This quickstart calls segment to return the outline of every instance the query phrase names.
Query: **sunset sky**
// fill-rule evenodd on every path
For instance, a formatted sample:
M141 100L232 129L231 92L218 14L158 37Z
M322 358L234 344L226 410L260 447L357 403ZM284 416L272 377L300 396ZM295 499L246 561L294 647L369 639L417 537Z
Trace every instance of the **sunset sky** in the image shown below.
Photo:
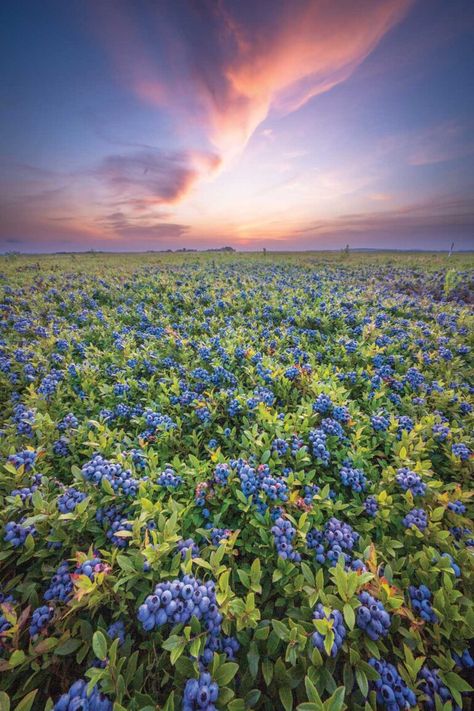
M353 247L446 249L453 239L459 249L474 248L474 3L470 0L117 0L3 0L1 12L0 251L140 250L231 245L238 249L338 249L348 243Z

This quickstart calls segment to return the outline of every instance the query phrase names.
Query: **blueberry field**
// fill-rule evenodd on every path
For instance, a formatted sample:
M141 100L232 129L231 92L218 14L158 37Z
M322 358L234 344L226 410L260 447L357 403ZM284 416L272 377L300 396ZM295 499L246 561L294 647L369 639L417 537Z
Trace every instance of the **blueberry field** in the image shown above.
M0 341L0 711L112 711L272 710L327 711L385 709L472 710L474 541L472 492L473 448L472 312L474 261L473 255L371 253L243 254L5 256L0 259L1 326Z

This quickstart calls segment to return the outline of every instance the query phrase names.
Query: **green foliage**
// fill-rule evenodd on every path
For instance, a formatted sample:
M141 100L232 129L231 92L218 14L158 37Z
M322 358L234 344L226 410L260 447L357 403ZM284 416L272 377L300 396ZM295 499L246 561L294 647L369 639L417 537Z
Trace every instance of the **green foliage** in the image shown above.
M364 711L377 708L374 685L379 677L368 659L390 660L424 707L419 671L426 664L437 670L456 703L469 709L468 673L454 661L472 641L474 624L472 545L464 529L472 528L472 458L453 455L452 444L463 443L472 450L472 396L467 381L473 360L468 346L473 316L462 298L461 261L446 273L437 256L365 257L350 253L329 255L182 255L41 257L38 269L25 269L30 262L22 256L3 260L0 389L3 421L0 443L0 591L7 599L0 605L0 711L50 710L57 699L78 677L98 686L112 700L114 711L180 710L186 681L198 677L209 636L203 619L196 617L144 630L136 612L158 584L188 575L214 583L224 638L235 637L240 649L229 659L221 645L207 667L219 689L219 710ZM32 611L45 603L43 596L61 562L67 560L71 571L96 556L103 566L93 577L73 574L70 598L52 601L54 621L35 638L29 636ZM349 524L359 537L350 555L318 562L306 542L309 530L322 530L332 517ZM312 407L322 393L337 407L348 408L342 437L327 433L329 463L325 466L311 448L310 435L327 418ZM382 602L392 619L388 636L370 640L356 622L363 589ZM118 465L138 483L129 496L104 477L100 483L85 479L81 468L97 454ZM285 485L285 495L248 494L235 461L241 459ZM279 557L271 527L280 515L295 529L291 544L302 560ZM408 586L428 586L437 623L425 622L414 612ZM347 634L336 657L331 655L335 634L331 619L312 619L317 603L341 613ZM366 491L357 492L342 484L339 472L348 458L366 476ZM427 489L422 498L399 487L396 473L404 466L420 476ZM8 522L34 527L18 548L4 538ZM58 498L71 486L87 496L71 511L59 511ZM403 518L414 508L423 508L429 521L425 530L404 527ZM31 470L7 459L28 449L38 454ZM182 482L176 489L158 484L158 476L169 467ZM96 512L121 506L117 532ZM173 426L146 424L145 409L169 417ZM45 395L44 378L55 370L62 374L52 392ZM125 642L108 635L111 623L124 621ZM373 429L372 417L383 412L389 424L384 432ZM366 513L366 496L374 496L379 510L373 518ZM229 464L227 481L219 483L214 473L219 464ZM33 486L36 473L42 477L28 497L13 492ZM67 413L73 413L78 423L61 431ZM424 382L414 386L408 374L414 367ZM198 549L180 550L183 541L192 538ZM288 449L280 454L274 440L285 440ZM411 419L412 428L399 427L403 415ZM324 638L320 648L312 644L315 632ZM298 370L294 380L286 375L291 366ZM460 501L461 514L447 506ZM204 490L202 507L195 493Z

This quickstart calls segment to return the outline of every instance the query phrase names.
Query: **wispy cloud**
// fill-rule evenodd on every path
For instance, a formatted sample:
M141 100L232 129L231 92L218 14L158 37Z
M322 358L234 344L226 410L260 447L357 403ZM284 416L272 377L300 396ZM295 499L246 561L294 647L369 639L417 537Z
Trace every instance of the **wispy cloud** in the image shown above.
M315 235L322 234L358 232L372 232L392 230L398 232L407 232L419 229L435 229L447 227L455 228L460 227L474 228L474 208L471 200L464 197L450 196L439 196L433 199L389 210L347 214L343 214L333 219L321 220L295 230L295 234L310 233Z
M189 4L185 13L179 2L181 13L169 12L168 23L151 13L145 29L124 4L114 3L109 14L96 26L104 28L103 42L122 81L142 100L168 110L186 125L196 123L205 128L206 136L225 160L240 152L256 129L272 111L283 114L295 111L311 98L328 90L347 79L383 37L404 15L413 0L365 0L362 11L360 5L350 0L334 3L300 0L296 3L278 2L259 4L251 11L247 4L233 5L223 2L204 2L198 5ZM167 61L163 62L153 46L166 48ZM99 12L107 11L102 4Z
M472 127L465 122L455 119L450 119L418 129L397 133L389 136L380 141L377 151L378 158L385 156L405 161L408 165L417 166L431 165L470 156L474 151L474 140L472 136Z
M176 203L186 194L201 173L213 171L220 163L217 155L193 152L184 152L164 153L158 150L149 149L140 151L106 156L96 168L92 169L91 175L101 181L115 194L126 195L136 206L147 197L157 205Z

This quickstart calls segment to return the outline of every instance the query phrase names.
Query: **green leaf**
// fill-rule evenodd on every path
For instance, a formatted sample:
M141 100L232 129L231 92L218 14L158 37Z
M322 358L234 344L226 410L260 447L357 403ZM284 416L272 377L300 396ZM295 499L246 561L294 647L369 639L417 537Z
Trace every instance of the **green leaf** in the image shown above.
M284 686L279 688L279 696L285 711L292 711L293 705L293 698L291 690L288 686Z
M227 707L230 711L245 711L245 702L243 699L237 698L239 699L235 699L228 704Z
M444 674L446 682L450 689L454 689L460 692L468 692L473 690L472 686L467 682L460 676L454 672L448 672Z
M27 694L15 707L15 711L30 711L37 693L38 689L35 689Z
M214 680L220 687L225 686L231 681L237 672L239 667L238 663L232 662L226 662L217 669Z
M249 651L247 655L248 662L249 666L249 671L253 679L255 679L258 673L258 669L260 656L256 642L252 642L250 645Z
M264 660L262 663L262 672L266 685L269 686L272 680L273 676L273 663L269 660Z
M183 640L180 644L171 651L170 657L170 661L173 666L185 650L186 642Z
M367 696L368 692L368 681L365 672L360 669L356 669L356 679L359 687L364 697Z
M260 580L261 574L261 567L260 558L255 558L251 566L250 572L250 576L253 584L258 584Z
M272 625L275 632L280 639L284 641L289 641L290 637L290 633L288 628L281 622L279 620L273 619L272 621Z
M350 604L346 602L343 608L343 613L345 621L350 630L353 630L355 625L355 614L353 609Z
M104 634L99 630L94 633L92 640L92 647L95 654L99 660L104 661L107 656L107 642Z
M301 570L306 581L307 581L309 585L313 586L315 581L312 571L308 564L302 561L301 566Z
M4 691L0 691L0 711L10 711L10 699L8 694Z
M246 694L245 699L246 706L252 707L256 705L258 702L261 696L261 691L258 689L252 689Z
M325 703L325 707L327 708L327 711L341 711L344 705L345 689L346 687L342 686L337 688L335 692L331 696Z
M103 490L108 494L112 496L114 495L114 491L111 484L109 480L104 477L103 477L101 481L101 485Z
M431 516L431 521L436 522L441 520L442 519L445 512L445 507L443 506L439 506L432 511Z
M324 640L324 648L326 652L326 653L329 657L331 655L331 651L335 640L335 636L333 630L328 630Z
M163 711L174 711L175 707L174 698L174 692L175 691L171 692L164 706L163 707ZM115 711L115 707L114 706L114 711Z
M320 696L315 686L309 677L310 676L305 676L305 687L308 698L311 702L321 702Z
M175 649L180 646L184 642L183 638L178 635L171 635L170 637L162 642L162 648L168 651Z
M11 655L9 659L9 664L11 667L15 667L20 665L25 661L26 657L25 653L21 650L15 650Z

